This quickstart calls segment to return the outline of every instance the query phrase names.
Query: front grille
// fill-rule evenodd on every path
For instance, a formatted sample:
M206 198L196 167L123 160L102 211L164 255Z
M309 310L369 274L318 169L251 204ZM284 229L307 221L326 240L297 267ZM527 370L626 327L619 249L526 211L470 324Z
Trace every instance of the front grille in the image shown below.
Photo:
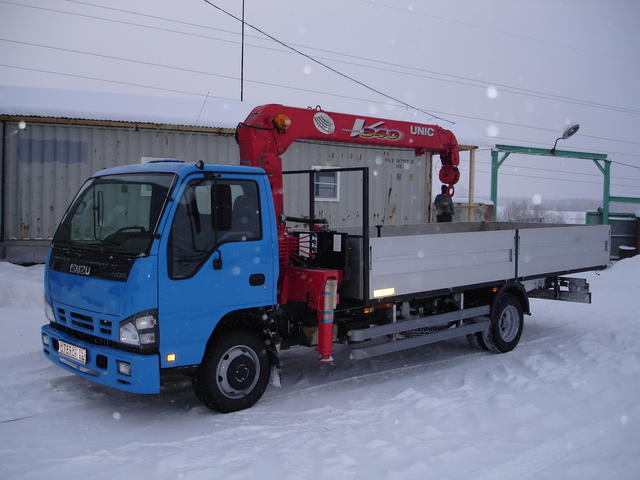
M106 336L110 338L112 336L113 322L102 318L94 317L69 309L58 307L56 311L57 321L58 324L67 325L76 328L80 331L89 332L93 332L101 334L100 336Z
M101 319L99 322L100 326L100 332L107 335L111 335L112 331L112 322L110 321Z
M89 331L94 331L93 318L76 312L71 312L70 317L71 315L71 324L78 327L85 329Z

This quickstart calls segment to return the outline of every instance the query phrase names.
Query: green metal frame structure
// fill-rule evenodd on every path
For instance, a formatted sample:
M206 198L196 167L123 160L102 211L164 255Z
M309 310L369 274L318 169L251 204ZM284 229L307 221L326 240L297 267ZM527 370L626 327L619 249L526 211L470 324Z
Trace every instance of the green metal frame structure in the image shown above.
M519 146L496 144L492 151L491 197L493 204L493 220L496 221L497 215L498 170L509 156L512 153L553 157L583 159L592 160L604 176L603 189L602 223L607 225L609 222L610 202L636 203L640 203L640 198L636 197L611 196L611 160L607 159L607 154L603 154L560 150L553 150ZM504 154L500 158L500 153Z

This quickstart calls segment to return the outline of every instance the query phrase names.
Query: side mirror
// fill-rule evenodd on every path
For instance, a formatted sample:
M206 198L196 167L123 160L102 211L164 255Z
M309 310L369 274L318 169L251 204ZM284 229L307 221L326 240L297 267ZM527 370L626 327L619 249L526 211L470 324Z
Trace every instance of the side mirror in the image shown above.
M231 228L232 208L232 202L231 189L230 185L220 184L215 184L211 190L212 194L211 202L212 206L212 227L220 231L226 231Z

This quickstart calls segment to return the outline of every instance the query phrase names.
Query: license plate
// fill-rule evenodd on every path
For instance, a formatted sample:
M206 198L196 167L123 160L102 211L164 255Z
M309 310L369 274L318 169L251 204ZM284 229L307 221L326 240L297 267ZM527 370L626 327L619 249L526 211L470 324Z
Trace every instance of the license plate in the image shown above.
M63 356L80 362L86 365L87 358L86 353L86 349L72 345L62 341L59 341L59 346L58 350L59 354Z

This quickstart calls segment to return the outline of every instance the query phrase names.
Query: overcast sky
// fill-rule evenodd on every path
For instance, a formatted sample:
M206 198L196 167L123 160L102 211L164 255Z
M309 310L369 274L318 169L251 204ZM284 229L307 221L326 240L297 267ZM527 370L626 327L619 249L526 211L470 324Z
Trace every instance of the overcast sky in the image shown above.
M567 125L578 121L582 127L576 136L558 143L558 148L608 154L613 164L612 195L640 196L640 95L638 80L640 76L640 2L633 0L520 0L485 0L409 1L379 0L268 1L245 0L246 21L341 72L420 109L477 131L488 142L550 148ZM157 96L202 95L238 100L240 96L240 23L202 1L132 0L0 0L0 80L1 84L131 93ZM246 27L244 101L251 103L281 103L297 106L321 105L326 110L386 117L407 108L340 76ZM551 198L602 198L602 175L590 161L511 156L500 170L500 195ZM478 154L476 194L489 198L489 152L486 148ZM213 4L240 16L241 0L210 0ZM463 156L463 176L457 196L465 195L467 157ZM429 123L429 116L416 113L416 119Z

